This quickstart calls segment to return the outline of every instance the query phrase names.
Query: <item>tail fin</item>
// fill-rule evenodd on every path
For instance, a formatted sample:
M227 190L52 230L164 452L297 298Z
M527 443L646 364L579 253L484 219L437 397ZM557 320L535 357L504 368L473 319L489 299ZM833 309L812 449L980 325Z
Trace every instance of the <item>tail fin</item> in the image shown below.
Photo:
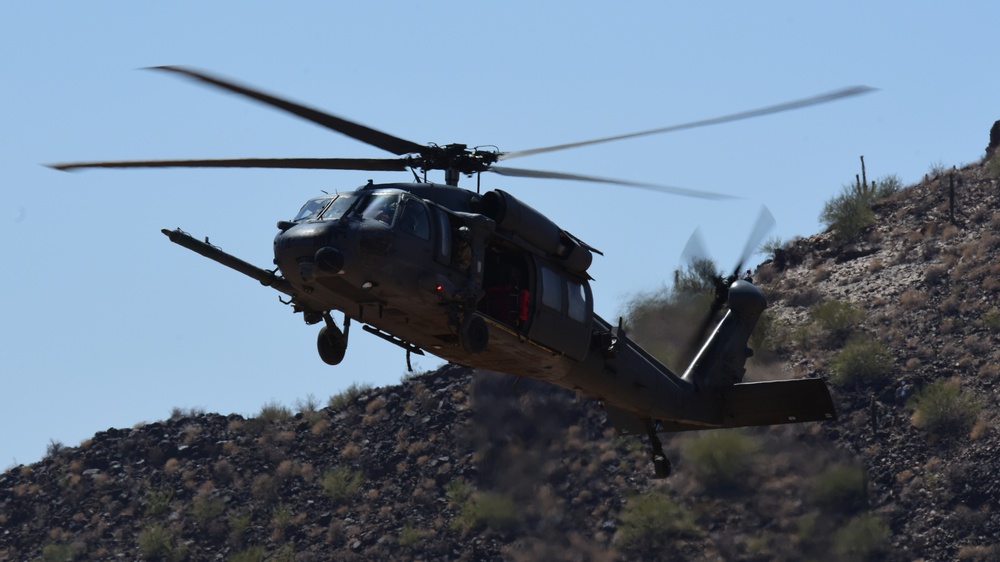
M742 381L745 371L745 361L752 353L748 346L748 341L761 314L767 305L765 297L759 289L748 281L736 280L730 286L728 292L729 307L723 319L709 337L685 372L682 378L703 390L713 390L720 391Z
M682 377L703 392L715 397L721 412L721 424L714 427L727 428L831 420L837 417L826 383L820 379L801 379L764 382L743 383L746 359L754 354L747 346L750 336L761 314L766 307L766 300L760 290L750 282L739 280L732 283L729 289L729 309ZM660 431L677 431L704 429L704 426L664 421L661 425Z

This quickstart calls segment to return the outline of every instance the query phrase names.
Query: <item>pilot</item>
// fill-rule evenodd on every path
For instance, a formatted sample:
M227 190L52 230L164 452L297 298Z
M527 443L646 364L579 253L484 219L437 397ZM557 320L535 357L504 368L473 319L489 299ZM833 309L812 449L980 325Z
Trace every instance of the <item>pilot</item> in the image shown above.
M376 220L377 220L387 225L390 225L395 214L396 207L395 203L393 203L382 207L376 214Z

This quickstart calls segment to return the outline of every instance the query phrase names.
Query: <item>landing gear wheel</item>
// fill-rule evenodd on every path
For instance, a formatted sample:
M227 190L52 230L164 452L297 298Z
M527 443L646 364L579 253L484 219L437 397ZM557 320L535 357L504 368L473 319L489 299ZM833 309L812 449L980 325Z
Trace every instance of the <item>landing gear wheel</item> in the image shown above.
M670 475L672 467L670 462L663 450L662 444L656 433L656 429L652 420L645 420L646 428L651 447L651 455L654 466L655 479L665 479Z
M337 365L342 362L345 356L347 345L347 339L341 330L335 326L332 327L328 325L321 328L317 340L317 349L321 359L328 365Z
M488 326L483 318L474 314L469 314L464 318L459 329L459 339L462 346L465 351L472 354L478 354L485 350L488 344L489 336Z
M654 455L653 459L655 476L656 479L665 479L670 475L672 468L670 461L662 454L660 455Z

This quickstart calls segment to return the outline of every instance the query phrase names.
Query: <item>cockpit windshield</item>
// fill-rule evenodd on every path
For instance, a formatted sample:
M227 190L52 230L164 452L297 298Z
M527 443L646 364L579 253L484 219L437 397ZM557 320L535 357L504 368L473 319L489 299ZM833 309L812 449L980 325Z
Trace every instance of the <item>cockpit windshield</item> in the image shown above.
M392 225L395 216L398 208L399 197L399 193L374 193L361 203L359 210L363 219L368 220L376 220L386 225Z
M340 219L349 209L357 197L353 195L339 195L322 215L322 220L333 220Z
M310 200L305 203L293 220L293 222L297 222L315 219L331 201L331 199L328 195L323 197L318 197Z

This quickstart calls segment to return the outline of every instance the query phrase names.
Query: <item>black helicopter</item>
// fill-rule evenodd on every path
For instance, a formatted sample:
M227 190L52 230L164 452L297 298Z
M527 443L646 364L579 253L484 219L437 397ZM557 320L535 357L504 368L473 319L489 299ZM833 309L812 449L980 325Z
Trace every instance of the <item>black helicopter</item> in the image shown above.
M656 477L665 478L671 470L657 433L829 420L836 416L828 390L820 378L743 383L746 359L752 355L747 343L767 300L754 284L735 275L717 279L716 300L699 334L699 349L683 374L677 375L628 338L620 320L616 326L595 314L588 269L597 250L512 195L496 188L481 194L458 187L459 177L491 172L509 176L596 182L659 190L686 196L723 199L724 195L607 178L504 167L495 163L516 157L749 118L809 106L867 92L871 88L855 87L788 103L687 124L517 152L472 148L462 144L422 145L194 69L170 66L158 67L259 101L394 154L397 158L210 159L82 162L51 165L54 169L179 167L324 169L413 172L416 182L364 185L352 191L321 195L306 202L294 219L278 221L274 247L274 270L261 269L177 229L161 231L172 241L259 281L287 296L286 302L310 324L322 324L317 341L320 358L332 366L343 361L352 322L413 354L431 353L454 363L539 379L593 396L602 402L612 425L621 433L648 435ZM427 171L444 170L445 184L427 183ZM706 338L717 311L727 310ZM340 326L332 316L334 310L344 315Z

